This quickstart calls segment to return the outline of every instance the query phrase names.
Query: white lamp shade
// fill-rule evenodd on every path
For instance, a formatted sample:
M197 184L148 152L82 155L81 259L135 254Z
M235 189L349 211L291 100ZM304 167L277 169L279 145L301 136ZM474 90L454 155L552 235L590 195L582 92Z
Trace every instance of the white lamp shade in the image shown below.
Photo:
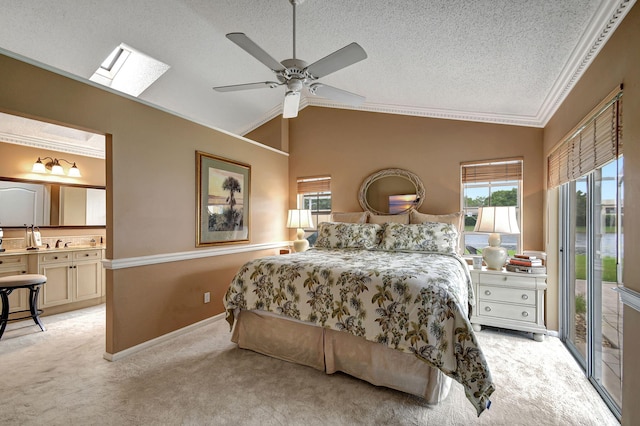
M503 206L499 207L485 207L479 208L478 217L474 231L481 232L490 233L489 240L489 246L482 249L483 260L486 264L488 269L497 270L501 270L505 263L508 256L507 250L500 246L501 242L500 234L519 234L519 229L515 213L515 207L510 207Z
M293 209L288 212L287 228L297 228L297 239L293 242L294 252L305 252L309 247L309 242L304 237L304 232L303 228L309 228L313 227L313 224L311 210L297 209Z
M34 163L32 168L32 172L39 173L46 173L46 168L44 164L38 159L38 161Z
M483 207L479 208L477 221L473 232L499 233L504 234L518 234L520 233L516 217L515 207Z
M74 162L74 165L69 169L68 176L71 177L81 177L80 171L79 170L75 164Z
M287 228L312 228L313 224L311 210L293 209L288 212Z
M58 164L54 164L52 167L51 172L52 174L57 175L64 175L64 170L62 166Z
M298 113L299 106L300 100L300 92L290 91L286 93L283 106L283 118L292 118L297 117Z

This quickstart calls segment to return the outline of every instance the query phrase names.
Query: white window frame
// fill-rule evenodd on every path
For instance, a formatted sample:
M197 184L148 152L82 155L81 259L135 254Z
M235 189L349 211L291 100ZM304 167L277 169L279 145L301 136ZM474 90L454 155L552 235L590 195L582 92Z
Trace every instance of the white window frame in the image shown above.
M331 191L323 191L319 192L313 192L297 193L297 209L306 209L309 207L305 205L305 198L312 197L323 198L328 197L331 205ZM306 228L305 231L316 231L319 223L329 221L330 216L331 212L331 206L326 210L315 210L311 209L312 213L313 221L313 228ZM316 178L298 178L297 181L306 180L312 180ZM328 179L332 179L329 177L323 177L323 179Z
M465 189L474 188L486 188L490 198L492 193L492 188L498 187L511 186L516 187L517 191L516 200L516 216L520 233L516 237L516 253L522 253L523 228L522 223L522 197L523 179L515 180L501 180L482 182L465 183L462 178L463 168L465 167L489 165L496 165L519 162L524 171L524 161L521 157L514 159L495 160L464 163L460 167L461 177L460 204L463 215L463 228L461 242L463 245L463 249L462 253L466 256L472 255L474 253L467 253L467 236L476 235L489 236L485 233L470 231L466 231L465 226L466 218L469 212L475 210L475 214L470 216L477 216L477 211L478 207L468 207L465 203ZM501 234L502 240L513 238L513 235ZM490 201L487 206L493 206Z

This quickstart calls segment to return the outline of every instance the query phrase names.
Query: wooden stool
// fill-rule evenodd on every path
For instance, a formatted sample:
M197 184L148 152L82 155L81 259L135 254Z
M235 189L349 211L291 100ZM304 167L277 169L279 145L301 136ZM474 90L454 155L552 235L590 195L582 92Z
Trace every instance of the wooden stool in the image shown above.
M0 296L2 304L2 311L0 317L0 339L2 336L8 322L32 318L36 324L40 327L42 331L46 330L39 317L42 311L37 309L38 296L40 289L47 281L47 276L36 274L23 274L21 275L16 275L0 277ZM16 311L11 314L15 314L28 312L29 315L9 319L9 302L8 297L14 289L27 288L30 290L29 295L29 310Z

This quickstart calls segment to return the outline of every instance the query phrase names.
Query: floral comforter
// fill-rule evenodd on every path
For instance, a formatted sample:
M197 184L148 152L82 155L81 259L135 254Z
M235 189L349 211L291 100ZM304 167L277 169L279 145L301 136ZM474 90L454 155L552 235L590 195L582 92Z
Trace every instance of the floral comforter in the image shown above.
M462 384L467 397L480 414L486 407L494 387L489 369L469 322L469 306L475 304L471 281L466 265L460 256L426 252L406 252L351 249L312 249L306 252L256 259L245 264L235 276L225 296L224 302L228 322L233 326L235 309L258 309L305 321L336 330L341 330L396 349L412 353Z

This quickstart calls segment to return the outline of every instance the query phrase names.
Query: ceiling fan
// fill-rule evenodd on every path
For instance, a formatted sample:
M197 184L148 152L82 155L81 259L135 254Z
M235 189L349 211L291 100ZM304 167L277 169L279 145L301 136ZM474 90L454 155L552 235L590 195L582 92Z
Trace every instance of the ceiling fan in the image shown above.
M305 0L289 0L293 8L293 59L284 59L281 63L276 60L243 33L230 33L225 36L273 71L276 75L277 81L269 81L214 87L213 89L220 92L225 92L265 88L275 88L281 86L286 86L285 97L283 107L283 118L297 117L298 113L301 91L305 86L309 93L343 103L356 106L364 102L365 97L321 83L318 79L358 62L367 58L367 54L361 46L354 42L309 65L304 61L296 58L296 6L300 4Z

